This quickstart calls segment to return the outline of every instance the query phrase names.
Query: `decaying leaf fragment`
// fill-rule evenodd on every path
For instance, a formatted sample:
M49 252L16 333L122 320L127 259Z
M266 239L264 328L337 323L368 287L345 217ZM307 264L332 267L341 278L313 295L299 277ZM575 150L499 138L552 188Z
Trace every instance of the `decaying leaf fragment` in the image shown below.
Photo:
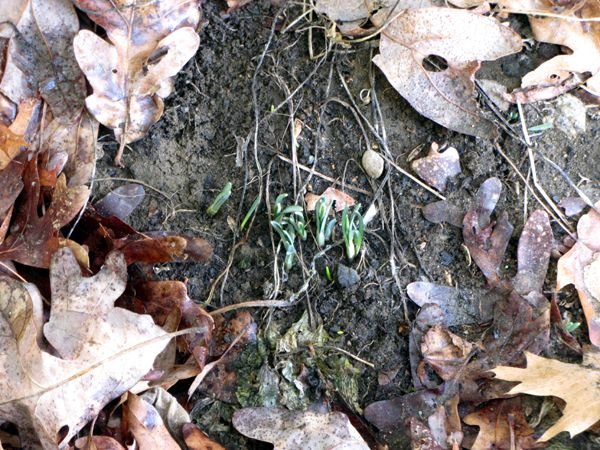
M584 354L584 359L581 365L565 363L554 359L549 359L526 352L527 365L525 369L520 368L500 366L493 369L496 378L520 383L509 391L509 395L522 393L540 396L554 396L562 399L566 402L562 417L540 437L539 441L548 441L559 433L567 430L572 437L586 430L600 420L600 362L600 356L597 350L591 350Z
M570 50L569 54L558 55L542 64L538 68L524 76L522 80L522 88L537 86L560 86L578 74L590 73L591 77L586 81L587 89L600 96L600 23L596 20L600 15L600 4L593 0L585 0L565 2L559 2L551 0L502 0L497 3L511 12L522 12L528 15L534 37L537 41L559 45ZM554 96L561 94L561 90L556 90ZM587 18L595 20L586 21ZM571 88L579 84L575 83Z
M127 393L126 413L127 421L131 432L134 436L139 448L144 449L179 450L181 447L170 434L157 410L149 403L143 399L132 393Z
M233 425L241 433L249 437L274 444L274 450L296 450L300 445L305 449L342 448L348 450L368 450L369 448L358 432L351 424L347 416L339 412L333 412L324 414L307 411L291 411L281 408L274 408L259 407L255 408L244 408L236 411L233 417Z
M380 53L372 60L382 71L396 90L421 114L449 129L473 136L491 137L496 134L496 126L483 116L475 98L474 76L483 60L493 60L519 51L522 46L521 38L513 31L496 20L469 11L446 8L405 9L381 33ZM372 22L378 26L383 25L388 14L383 10L372 17Z
M459 371L463 369L475 346L471 343L447 330L438 324L430 328L423 337L421 343L421 351L424 361L432 367L443 380L449 380L454 378Z
M470 450L507 449L512 448L522 450L542 448L543 444L536 443L533 435L534 431L528 424L519 398L515 398L491 401L476 411L464 417L464 422L469 425L478 426L480 429L476 439Z
M306 211L314 211L317 203L322 198L332 202L333 202L334 208L336 212L342 211L346 208L354 205L355 201L354 198L342 191L329 186L321 195L310 193L305 194Z
M600 214L592 210L581 217L577 225L578 241L569 251L559 259L557 269L557 290L573 283L577 291L588 326L590 342L600 349ZM595 206L600 209L600 201Z
M113 307L114 301L123 291L127 276L126 266L122 255L113 252L107 259L106 264L95 277L83 278L71 250L63 248L54 255L50 269L50 275L53 300L50 320L43 328L44 334L54 349L53 353L66 356L56 357L45 348L42 338L43 312L41 295L34 285L2 277L0 281L0 354L7 356L0 360L0 417L17 425L24 448L38 440L47 449L65 448L72 437L108 403L135 385L152 367L154 359L169 342L165 332L153 323L150 317ZM60 430L67 430L65 435L60 435Z
M25 164L23 175L23 191L25 195L24 200L14 212L14 222L8 235L0 245L0 260L12 260L31 266L45 268L49 266L52 255L63 245L71 245L75 248L76 244L61 237L60 229L72 220L81 209L87 200L89 191L86 186L67 187L66 178L63 174L58 178L52 197L51 203L46 207L43 216L39 216L41 194L40 189L40 173L37 166L37 157L33 158Z
M502 185L499 179L494 177L487 180L480 186L475 199L473 208L468 211L463 220L463 235L464 243L468 248L473 259L491 285L499 283L500 279L500 266L514 227L508 221L507 213L502 213L495 223L491 221L491 215L498 201L502 189Z
M439 145L436 143L432 143L430 150L427 156L413 161L411 165L414 171L426 182L431 186L442 192L445 190L448 179L460 174L461 171L458 151L452 147L448 148L442 152L439 151Z
M122 145L140 139L161 116L164 108L163 99L171 93L173 86L173 78L195 53L199 45L199 37L195 30L198 25L200 17L198 0L182 2L175 0L162 0L132 3L124 0L76 0L75 4L106 31L110 43L89 30L82 30L76 36L73 43L77 60L93 89L93 94L86 99L87 108L100 123L114 130L115 135ZM119 163L120 155L114 161Z

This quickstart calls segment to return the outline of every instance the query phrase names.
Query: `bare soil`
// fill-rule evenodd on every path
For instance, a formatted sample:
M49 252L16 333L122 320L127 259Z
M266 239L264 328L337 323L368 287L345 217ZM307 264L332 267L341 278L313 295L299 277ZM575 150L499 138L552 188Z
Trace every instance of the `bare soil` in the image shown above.
M260 331L274 324L284 331L309 308L323 319L325 328L337 346L373 364L375 369L352 359L360 374L358 394L359 406L411 392L412 387L407 349L408 333L416 308L406 297L405 286L421 279L470 291L485 287L484 278L463 252L461 230L450 225L435 225L424 220L421 208L437 198L390 167L380 180L370 180L361 169L360 158L368 145L353 112L342 104L352 102L340 81L342 75L360 111L373 125L378 120L373 101L361 101L369 91L371 70L389 144L398 165L410 172L409 155L421 148L421 157L432 142L454 147L460 152L462 172L447 189L447 197L464 206L485 179L494 175L503 181L504 191L498 209L508 211L518 237L526 215L539 206L525 191L522 181L495 148L493 142L453 133L419 115L397 94L369 59L376 50L371 41L348 47L337 45L323 57L326 42L322 27L313 29L312 45L316 59L310 57L311 38L305 20L285 33L280 32L302 12L293 6L280 13L266 2L255 2L224 18L221 5L209 1L205 6L207 24L201 32L201 49L177 79L175 93L168 100L163 118L146 137L125 151L123 170L111 165L117 145L107 135L98 167L94 189L96 199L123 183L123 179L135 179L148 185L146 199L131 221L140 230L164 229L204 236L215 245L215 255L208 264L174 264L154 267L158 277L186 280L191 298L205 303L212 283L225 268L236 240L230 226L241 220L258 192L261 170L271 203L279 193L287 193L301 203L305 191L320 193L333 184L317 175L298 170L295 190L293 165L280 157L293 159L290 124L295 118L303 123L296 150L298 163L315 168L366 207L374 201L379 213L367 228L365 249L359 260L349 263L340 244L315 261L317 276L311 279L308 289L291 308L252 310ZM274 261L267 209L262 201L247 242L237 249L228 277L217 289L207 309L267 297L274 282ZM589 115L587 133L573 138L553 128L534 138L540 152L560 165L592 198L599 198L599 186L586 181L600 179L600 120ZM484 74L516 87L520 76L554 51L549 46L533 48L484 68ZM575 194L557 171L538 159L537 174L548 193L556 200ZM223 405L220 424L209 431L230 448L259 448L240 437L226 420L234 406ZM522 143L503 134L497 142L526 176L530 165ZM335 271L340 263L355 268L361 277L359 283L346 289L325 276L326 265ZM301 288L307 276L298 263L282 281L279 299L285 299ZM228 180L235 186L231 198L217 215L209 218L204 211ZM301 246L302 263L309 267L318 249L311 236ZM215 404L209 395L195 398L199 418ZM530 125L535 125L543 112L540 106L526 108ZM508 252L506 272L514 270L516 238ZM256 162L254 154L255 113L259 119ZM574 303L573 292L561 296L562 305ZM383 371L392 375L387 385L377 381ZM576 306L571 307L574 321L582 321ZM266 53L254 82L255 70L266 47ZM300 87L279 110L270 112ZM557 240L566 234L558 227L554 227ZM367 129L371 144L377 141Z

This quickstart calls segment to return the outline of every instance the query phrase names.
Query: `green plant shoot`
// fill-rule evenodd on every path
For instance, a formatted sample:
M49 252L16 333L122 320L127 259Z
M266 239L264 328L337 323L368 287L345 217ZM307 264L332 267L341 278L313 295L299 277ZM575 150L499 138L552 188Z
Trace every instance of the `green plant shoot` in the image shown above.
M232 189L232 182L227 182L221 191L215 199L207 209L206 212L210 217L216 215L225 202L228 200L231 195Z
M315 211L317 234L317 244L322 248L330 238L336 223L336 218L329 220L329 215L334 201L323 197L318 200L315 207Z
M255 199L244 217L240 225L240 231L244 231L243 230L252 216L253 216L257 209L259 205L261 200L261 196L257 195Z
M348 258L351 261L357 256L362 246L364 235L364 221L360 209L361 205L358 203L350 214L348 208L344 208L342 216L342 232Z
M308 234L302 206L296 205L292 205L285 207L283 203L288 194L281 194L277 197L273 208L274 220L271 221L271 226L278 234L282 243L286 250L285 263L285 267L289 270L293 265L296 255L295 242L296 236L305 241Z

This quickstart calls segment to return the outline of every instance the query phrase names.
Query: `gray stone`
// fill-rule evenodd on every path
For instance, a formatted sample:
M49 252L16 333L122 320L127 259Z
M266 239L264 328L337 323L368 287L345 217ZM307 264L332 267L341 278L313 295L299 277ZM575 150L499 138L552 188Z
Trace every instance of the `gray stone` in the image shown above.
M374 179L378 178L382 175L384 168L384 161L381 155L374 151L369 149L363 154L362 159L362 165L364 169L368 176Z
M345 287L343 288L348 288L356 284L360 281L360 277L356 270L353 269L342 264L340 264L337 269L337 280L340 286Z

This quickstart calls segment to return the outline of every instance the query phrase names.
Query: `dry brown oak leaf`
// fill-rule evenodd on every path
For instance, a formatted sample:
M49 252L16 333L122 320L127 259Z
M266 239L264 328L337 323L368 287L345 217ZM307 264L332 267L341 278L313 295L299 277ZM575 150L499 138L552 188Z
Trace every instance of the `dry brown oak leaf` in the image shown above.
M237 431L250 438L272 443L275 450L310 450L333 449L356 450L368 450L368 446L361 436L351 423L346 415L340 412L320 413L309 411L290 411L284 408L253 407L243 408L235 412L232 419L233 424Z
M152 368L155 357L164 349L169 340L166 332L154 324L150 316L137 314L112 305L126 287L127 271L123 256L116 252L109 255L103 268L93 277L84 278L71 251L63 247L54 255L50 269L52 304L49 321L44 325L42 297L36 287L29 283L21 283L6 277L0 277L0 392L0 422L11 422L17 425L22 440L32 445L38 440L45 449L65 448L70 440L113 399L118 397L132 387ZM43 336L52 347L48 348L44 345Z
M538 441L543 442L548 441L561 432L568 431L572 437L586 430L600 420L600 354L597 349L590 348L585 354L581 365L566 363L553 359L549 359L526 352L527 368L522 368L499 366L492 370L495 374L497 379L520 382L514 387L506 394L511 395L522 393L539 396L557 396L566 402L562 417L540 437Z
M593 345L600 348L600 214L592 210L580 218L577 225L578 241L568 252L559 259L557 269L557 290L562 289L565 285L573 284L577 290L588 327L590 340ZM600 209L600 201L595 206Z
M521 12L528 15L534 38L538 41L559 45L570 50L568 54L559 55L545 62L533 71L524 76L522 80L522 87L553 85L561 85L575 73L582 74L587 72L592 75L586 82L587 88L600 96L600 23L596 20L600 15L600 4L594 0L560 2L549 0L500 0L499 5L511 12ZM594 19L589 21L585 18Z
M109 42L88 30L79 31L74 40L74 47L77 60L93 89L93 94L85 99L87 108L100 123L114 130L116 138L123 144L140 139L161 116L164 108L163 99L173 91L173 76L192 58L199 46L199 37L195 30L199 23L200 13L198 0L182 2L178 0L158 0L150 2L130 2L126 0L74 0L75 5L84 11L92 20L106 31Z
M380 53L372 60L382 71L394 88L421 114L447 128L465 134L482 137L492 137L497 134L496 126L482 115L475 96L474 76L483 61L493 60L520 51L522 42L518 34L491 17L486 17L469 11L447 8L422 8L404 10L381 32ZM384 26L389 13L383 9L370 19L376 26Z

